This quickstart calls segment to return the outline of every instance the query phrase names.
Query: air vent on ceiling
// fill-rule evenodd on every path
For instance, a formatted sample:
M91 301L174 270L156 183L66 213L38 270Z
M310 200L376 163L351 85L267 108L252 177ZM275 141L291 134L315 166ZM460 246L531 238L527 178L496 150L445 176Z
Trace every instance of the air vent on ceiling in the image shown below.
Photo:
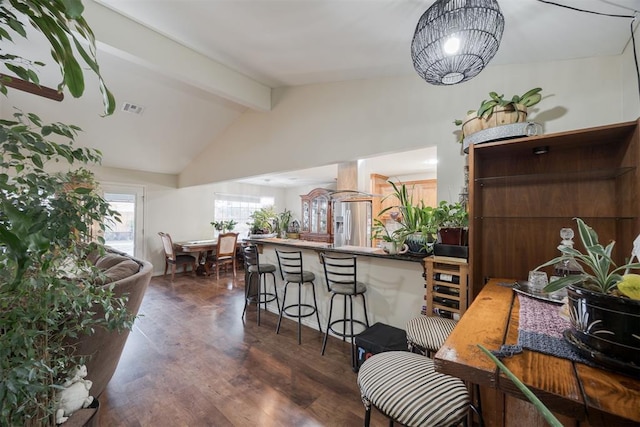
M144 109L144 107L140 105L138 105L128 102L124 102L122 107L122 111L131 113L139 115L141 115Z

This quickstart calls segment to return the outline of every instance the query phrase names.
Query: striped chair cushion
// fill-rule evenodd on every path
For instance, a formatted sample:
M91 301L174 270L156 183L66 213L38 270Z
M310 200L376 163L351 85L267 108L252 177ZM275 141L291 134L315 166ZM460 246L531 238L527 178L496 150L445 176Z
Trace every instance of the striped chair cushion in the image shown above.
M435 372L432 360L422 355L401 351L390 351L374 355L364 362L359 371L357 381L360 388L363 402L367 410L372 405L392 419L407 426L426 426L431 427L456 425L466 416L470 403L470 398L464 383L458 378Z
M452 331L457 323L455 320L442 318L435 316L419 316L409 320L406 326L407 339L409 346L416 346L423 350L432 351L438 351Z

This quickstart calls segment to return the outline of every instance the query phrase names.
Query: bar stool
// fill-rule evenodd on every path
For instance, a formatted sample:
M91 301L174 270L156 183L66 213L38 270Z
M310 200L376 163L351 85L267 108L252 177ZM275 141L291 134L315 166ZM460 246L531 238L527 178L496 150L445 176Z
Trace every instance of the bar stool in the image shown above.
M257 306L257 324L260 325L260 320L261 304L264 304L264 310L267 311L267 303L271 302L275 300L278 308L278 312L280 312L280 306L276 288L276 278L274 273L276 270L276 265L265 263L260 263L258 246L251 244L242 248L244 260L246 276L245 287L245 302L242 317L244 318L248 305L251 300L255 299ZM256 295L251 295L251 280L254 274L258 274ZM266 274L270 274L273 280L273 292L267 292Z
M371 407L375 407L390 420L390 427L395 422L411 427L421 426L428 427L453 426L466 421L467 413L472 407L469 393L463 381L448 375L436 372L432 360L422 355L404 351L392 351L375 354L365 361L359 370L357 381L365 408L364 426L368 427L370 423Z
M407 343L410 351L417 351L424 355L429 355L438 351L453 330L457 323L457 321L436 316L428 316L422 315L411 319L406 323Z
M317 305L314 282L315 278L314 273L303 269L302 251L282 251L276 249L279 267L284 286L283 303L280 312L276 332L278 335L280 328L283 314L298 320L298 343L301 344L301 319L315 314L318 322L318 330L322 333ZM288 286L292 283L298 285L298 301L294 304L286 305L286 299ZM313 300L313 305L302 303L302 298L301 289L304 284L311 285ZM308 310L303 313L303 308Z
M351 345L351 358L352 368L356 370L356 355L354 347L354 337L363 330L354 333L354 323L358 324L367 328L369 327L365 296L367 288L364 283L357 281L357 260L356 256L347 257L330 255L321 252L321 258L324 269L326 283L328 292L331 293L330 306L321 354L324 355L328 337L330 331L337 335L342 337L343 341L350 337ZM364 321L354 319L353 308L353 298L361 295L364 309ZM334 302L334 298L339 295L343 297L343 317L332 321L332 317ZM342 330L336 330L333 326L338 324L342 324ZM349 301L349 309L347 312L347 298ZM349 330L346 329L349 324Z

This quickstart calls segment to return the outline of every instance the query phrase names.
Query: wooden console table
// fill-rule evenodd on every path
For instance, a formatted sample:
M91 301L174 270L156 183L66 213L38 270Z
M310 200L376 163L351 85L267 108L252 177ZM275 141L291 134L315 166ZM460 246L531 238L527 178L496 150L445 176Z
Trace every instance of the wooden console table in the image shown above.
M476 345L481 344L489 350L498 350L502 344L516 344L518 336L519 302L510 286L515 280L503 279L492 279L484 287L434 358L436 370L458 377L471 383L480 385L482 400L482 411L486 426L544 425L540 416L525 398L508 378L499 372L493 363ZM640 426L640 380L620 374L564 359L525 349L522 353L502 359L506 366L532 390L558 417L564 425L583 426Z

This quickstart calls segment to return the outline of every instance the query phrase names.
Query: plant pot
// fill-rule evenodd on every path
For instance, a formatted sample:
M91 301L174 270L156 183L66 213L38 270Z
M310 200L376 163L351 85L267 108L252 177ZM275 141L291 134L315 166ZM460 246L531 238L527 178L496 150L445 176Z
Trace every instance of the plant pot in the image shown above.
M527 114L527 107L521 104L516 104L515 107L510 105L505 107L495 107L492 113L486 120L485 129L510 124L526 121Z
M93 402L86 408L82 408L72 414L66 422L61 425L68 427L95 427L99 425L99 402L97 398L94 398Z
M527 115L527 107L521 104L516 104L515 109L513 106L499 107L494 107L493 112L487 117L478 117L475 111L466 116L462 126L463 135L466 137L479 131L499 126L526 121Z
M444 227L439 229L440 240L441 244L450 245L467 246L467 230L463 228L459 227Z
M571 330L573 336L586 346L595 350L600 353L623 362L637 364L640 359L640 301L616 296L606 295L571 285L567 287Z
M414 233L407 236L405 242L407 246L410 253L417 254L422 254L426 255L432 252L434 241L421 233Z

